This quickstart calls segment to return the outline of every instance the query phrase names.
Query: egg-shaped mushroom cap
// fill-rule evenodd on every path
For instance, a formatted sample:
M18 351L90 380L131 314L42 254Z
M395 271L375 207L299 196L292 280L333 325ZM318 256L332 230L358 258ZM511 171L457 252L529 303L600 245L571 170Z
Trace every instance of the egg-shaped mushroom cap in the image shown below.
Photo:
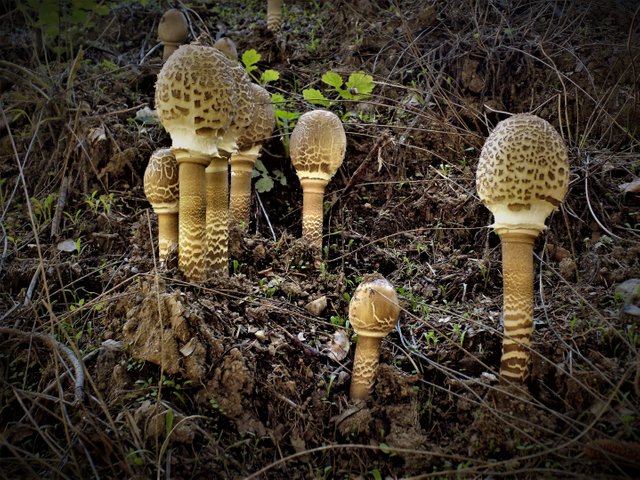
M564 141L550 123L534 115L528 114L517 114L498 123L487 139L481 151L476 176L477 190L481 200L494 215L493 227L499 233L510 230L530 230L537 233L545 229L544 222L550 213L560 205L567 191L569 178L568 152Z
M173 8L166 11L163 15L158 26L158 38L161 42L168 43L181 43L185 42L188 34L188 23L183 13L177 9Z
M145 195L157 213L174 213L178 212L179 195L178 180L178 165L175 157L171 149L162 148L153 152L144 173L143 183Z
M238 147L238 140L247 130L254 120L255 114L255 106L253 84L245 69L236 62L228 60L235 85L233 94L234 98L234 109L230 126L225 135L225 143L233 145L232 150L226 151L235 151Z
M238 140L238 145L241 150L249 149L256 144L261 143L271 135L275 127L276 120L275 117L274 107L271 101L271 97L267 90L253 82L251 85L255 107L251 124L245 130Z
M234 42L230 38L226 37L222 37L215 42L213 46L219 50L229 59L236 62L238 61L238 57L237 48Z
M300 116L290 138L290 153L292 162L300 179L319 179L329 181L343 162L346 148L346 137L342 123L338 116L331 112L319 109L307 112Z
M370 337L384 337L392 330L398 321L400 310L397 294L392 284L379 274L372 274L364 277L352 296L349 306L349 320L353 328L358 335Z
M172 138L172 148L190 150L209 155L218 155L218 148L231 152L234 146L224 136L231 123L233 116L235 83L226 58L220 51L212 47L191 44L179 47L168 59L159 73L156 84L155 103L160 121Z

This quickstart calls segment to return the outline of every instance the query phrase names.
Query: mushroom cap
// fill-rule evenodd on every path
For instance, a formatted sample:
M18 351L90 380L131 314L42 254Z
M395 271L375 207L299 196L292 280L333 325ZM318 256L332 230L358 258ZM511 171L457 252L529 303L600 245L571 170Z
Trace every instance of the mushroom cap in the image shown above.
M230 38L226 37L222 37L215 42L213 46L219 50L230 60L238 62L238 57L237 48L234 42Z
M267 90L252 82L251 87L253 95L253 100L255 107L250 125L246 128L238 139L238 145L241 151L251 148L254 144L261 143L271 135L276 123L274 107L271 101L271 97Z
M230 66L230 71L233 77L235 83L234 96L234 109L231 123L225 135L225 142L231 145L232 149L226 151L236 151L238 147L238 140L252 124L255 115L254 111L256 106L254 99L253 84L245 69L236 62L227 59Z
M158 39L164 43L185 43L188 33L188 23L186 18L182 12L178 9L173 8L166 11L163 15L158 26Z
M492 226L499 233L515 230L524 230L536 235L545 229L544 222L550 213L560 205L568 189L569 170L567 149L562 138L550 123L534 115L528 114L517 114L498 123L487 139L481 151L476 176L477 190L481 200L493 214L495 221Z
M233 118L235 82L226 58L220 51L212 47L191 44L179 47L167 60L158 75L155 94L155 103L160 121L172 138L172 148L189 150L208 155L218 155L218 148L229 151L233 150L234 145L225 136Z
M290 153L292 162L300 179L317 179L329 181L343 162L346 148L346 137L342 123L338 116L331 112L319 109L307 112L300 116L290 138Z
M171 149L163 148L153 152L146 167L143 180L144 190L146 196L148 200L152 205L156 213L177 213L179 200L178 165L175 157Z
M366 276L356 289L349 305L349 321L358 335L369 337L384 337L392 330L398 321L400 310L397 294L392 284L379 274L371 274Z

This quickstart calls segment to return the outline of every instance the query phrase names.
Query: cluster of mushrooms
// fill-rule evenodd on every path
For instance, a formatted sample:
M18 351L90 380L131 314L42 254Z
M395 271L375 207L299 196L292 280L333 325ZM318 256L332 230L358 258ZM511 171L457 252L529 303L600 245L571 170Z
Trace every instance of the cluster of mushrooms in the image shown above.
M159 257L162 261L177 247L179 268L190 281L203 281L214 276L228 275L228 234L230 226L245 228L250 218L252 172L263 142L271 136L276 123L269 93L251 80L238 61L234 45L224 39L212 47L196 44L176 46L185 40L187 30L185 25L180 34L165 40L165 62L157 78L155 102L160 121L173 140L171 147L157 150L152 154L144 176L144 190L158 218ZM481 152L477 172L477 189L481 200L495 216L493 227L501 239L503 267L503 303L504 335L499 379L504 383L525 384L529 375L531 338L533 329L533 246L535 238L545 229L545 220L561 203L567 191L569 170L567 150L561 137L548 122L534 115L520 113L500 122L489 136ZM322 247L324 189L344 160L347 139L342 123L336 115L326 110L312 110L300 117L290 139L290 155L303 189L302 236L319 253ZM392 284L375 272L365 277L354 293L349 306L349 320L358 336L351 385L351 398L358 401L367 398L374 382L382 340L396 325L400 312L399 300ZM169 20L182 24L183 14L176 10Z

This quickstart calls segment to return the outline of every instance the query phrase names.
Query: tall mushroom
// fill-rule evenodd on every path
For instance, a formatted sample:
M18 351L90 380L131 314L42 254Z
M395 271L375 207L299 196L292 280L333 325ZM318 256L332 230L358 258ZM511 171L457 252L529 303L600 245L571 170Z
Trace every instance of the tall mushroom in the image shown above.
M158 39L164 44L163 57L163 61L166 61L173 52L181 45L185 43L188 35L188 23L186 18L180 10L173 8L166 11L163 15L158 26Z
M275 126L275 116L274 109L269 93L262 87L256 84L251 84L255 106L251 124L245 130L238 140L239 151L230 156L231 175L230 198L230 225L244 226L248 225L250 217L252 172L256 161L260 153L262 142L270 136Z
M225 61L234 81L233 100L234 108L231 122L225 134L224 146L220 147L218 155L213 155L210 163L206 169L206 224L205 263L208 274L217 274L228 275L229 185L229 158L232 153L237 151L237 141L252 121L255 107L250 79L245 70L237 63L225 57Z
M322 251L323 197L326 186L342 163L344 158L346 147L346 137L342 123L335 113L324 110L315 110L304 113L299 119L290 137L290 155L303 189L302 235L315 250Z
M175 157L170 149L163 148L154 151L145 170L143 182L145 194L158 218L158 243L160 260L166 259L170 250L178 244L178 201L179 197L178 180L178 166Z
M268 0L267 5L267 28L271 31L277 31L280 29L282 20L282 0Z
M375 273L366 276L356 289L349 305L349 320L354 330L358 335L353 367L350 394L352 400L361 400L367 398L373 385L379 361L381 341L394 327L398 321L400 310L398 298L393 285L380 274Z
M200 281L206 279L205 259L203 246L205 234L205 169L220 150L232 150L235 146L225 136L232 119L234 79L228 67L226 57L215 48L198 45L184 45L171 55L159 73L156 85L155 104L161 122L172 138L172 148L179 166L179 267L190 281Z
M502 246L504 335L500 371L501 382L525 383L529 376L530 348L533 326L533 244L536 237L546 228L544 223L549 214L560 205L567 191L569 170L567 149L561 137L547 121L530 114L518 114L500 122L487 138L480 155L476 178L477 190L481 200L494 215L493 227L500 237Z

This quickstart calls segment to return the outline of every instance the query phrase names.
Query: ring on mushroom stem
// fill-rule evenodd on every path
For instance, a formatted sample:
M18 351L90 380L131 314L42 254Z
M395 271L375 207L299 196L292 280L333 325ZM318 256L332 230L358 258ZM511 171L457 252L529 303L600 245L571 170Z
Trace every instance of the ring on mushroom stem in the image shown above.
M302 236L319 254L322 249L323 207L323 199L325 188L344 160L346 148L346 137L342 123L335 113L324 110L314 110L301 115L290 137L290 155L303 189Z
M163 15L158 26L158 40L163 43L164 47L163 52L163 62L167 60L172 53L181 45L185 43L188 35L188 23L184 14L179 9L168 9Z
M481 200L494 216L493 228L500 237L502 246L503 276L503 304L504 336L500 372L501 382L525 383L529 376L531 338L533 330L533 246L536 237L545 229L545 220L562 202L567 192L569 170L567 149L561 137L548 122L534 115L520 113L500 122L490 134L481 150L476 177L477 190Z
M165 260L170 250L178 244L178 210L179 206L178 167L176 159L171 150L166 148L154 151L145 170L143 182L145 194L158 218L158 237L159 259Z
M205 170L214 157L219 157L219 151L233 151L236 142L227 134L231 124L236 83L229 67L228 59L215 48L198 45L183 45L171 55L159 73L156 85L155 103L160 121L170 135L179 170L179 239L178 266L190 281L203 281L208 274L205 263L206 197Z
M395 326L398 320L400 311L397 294L392 284L379 274L375 273L366 276L356 289L349 305L349 320L354 330L358 335L352 373L350 396L352 400L362 400L368 397L373 385L379 361L381 341Z

